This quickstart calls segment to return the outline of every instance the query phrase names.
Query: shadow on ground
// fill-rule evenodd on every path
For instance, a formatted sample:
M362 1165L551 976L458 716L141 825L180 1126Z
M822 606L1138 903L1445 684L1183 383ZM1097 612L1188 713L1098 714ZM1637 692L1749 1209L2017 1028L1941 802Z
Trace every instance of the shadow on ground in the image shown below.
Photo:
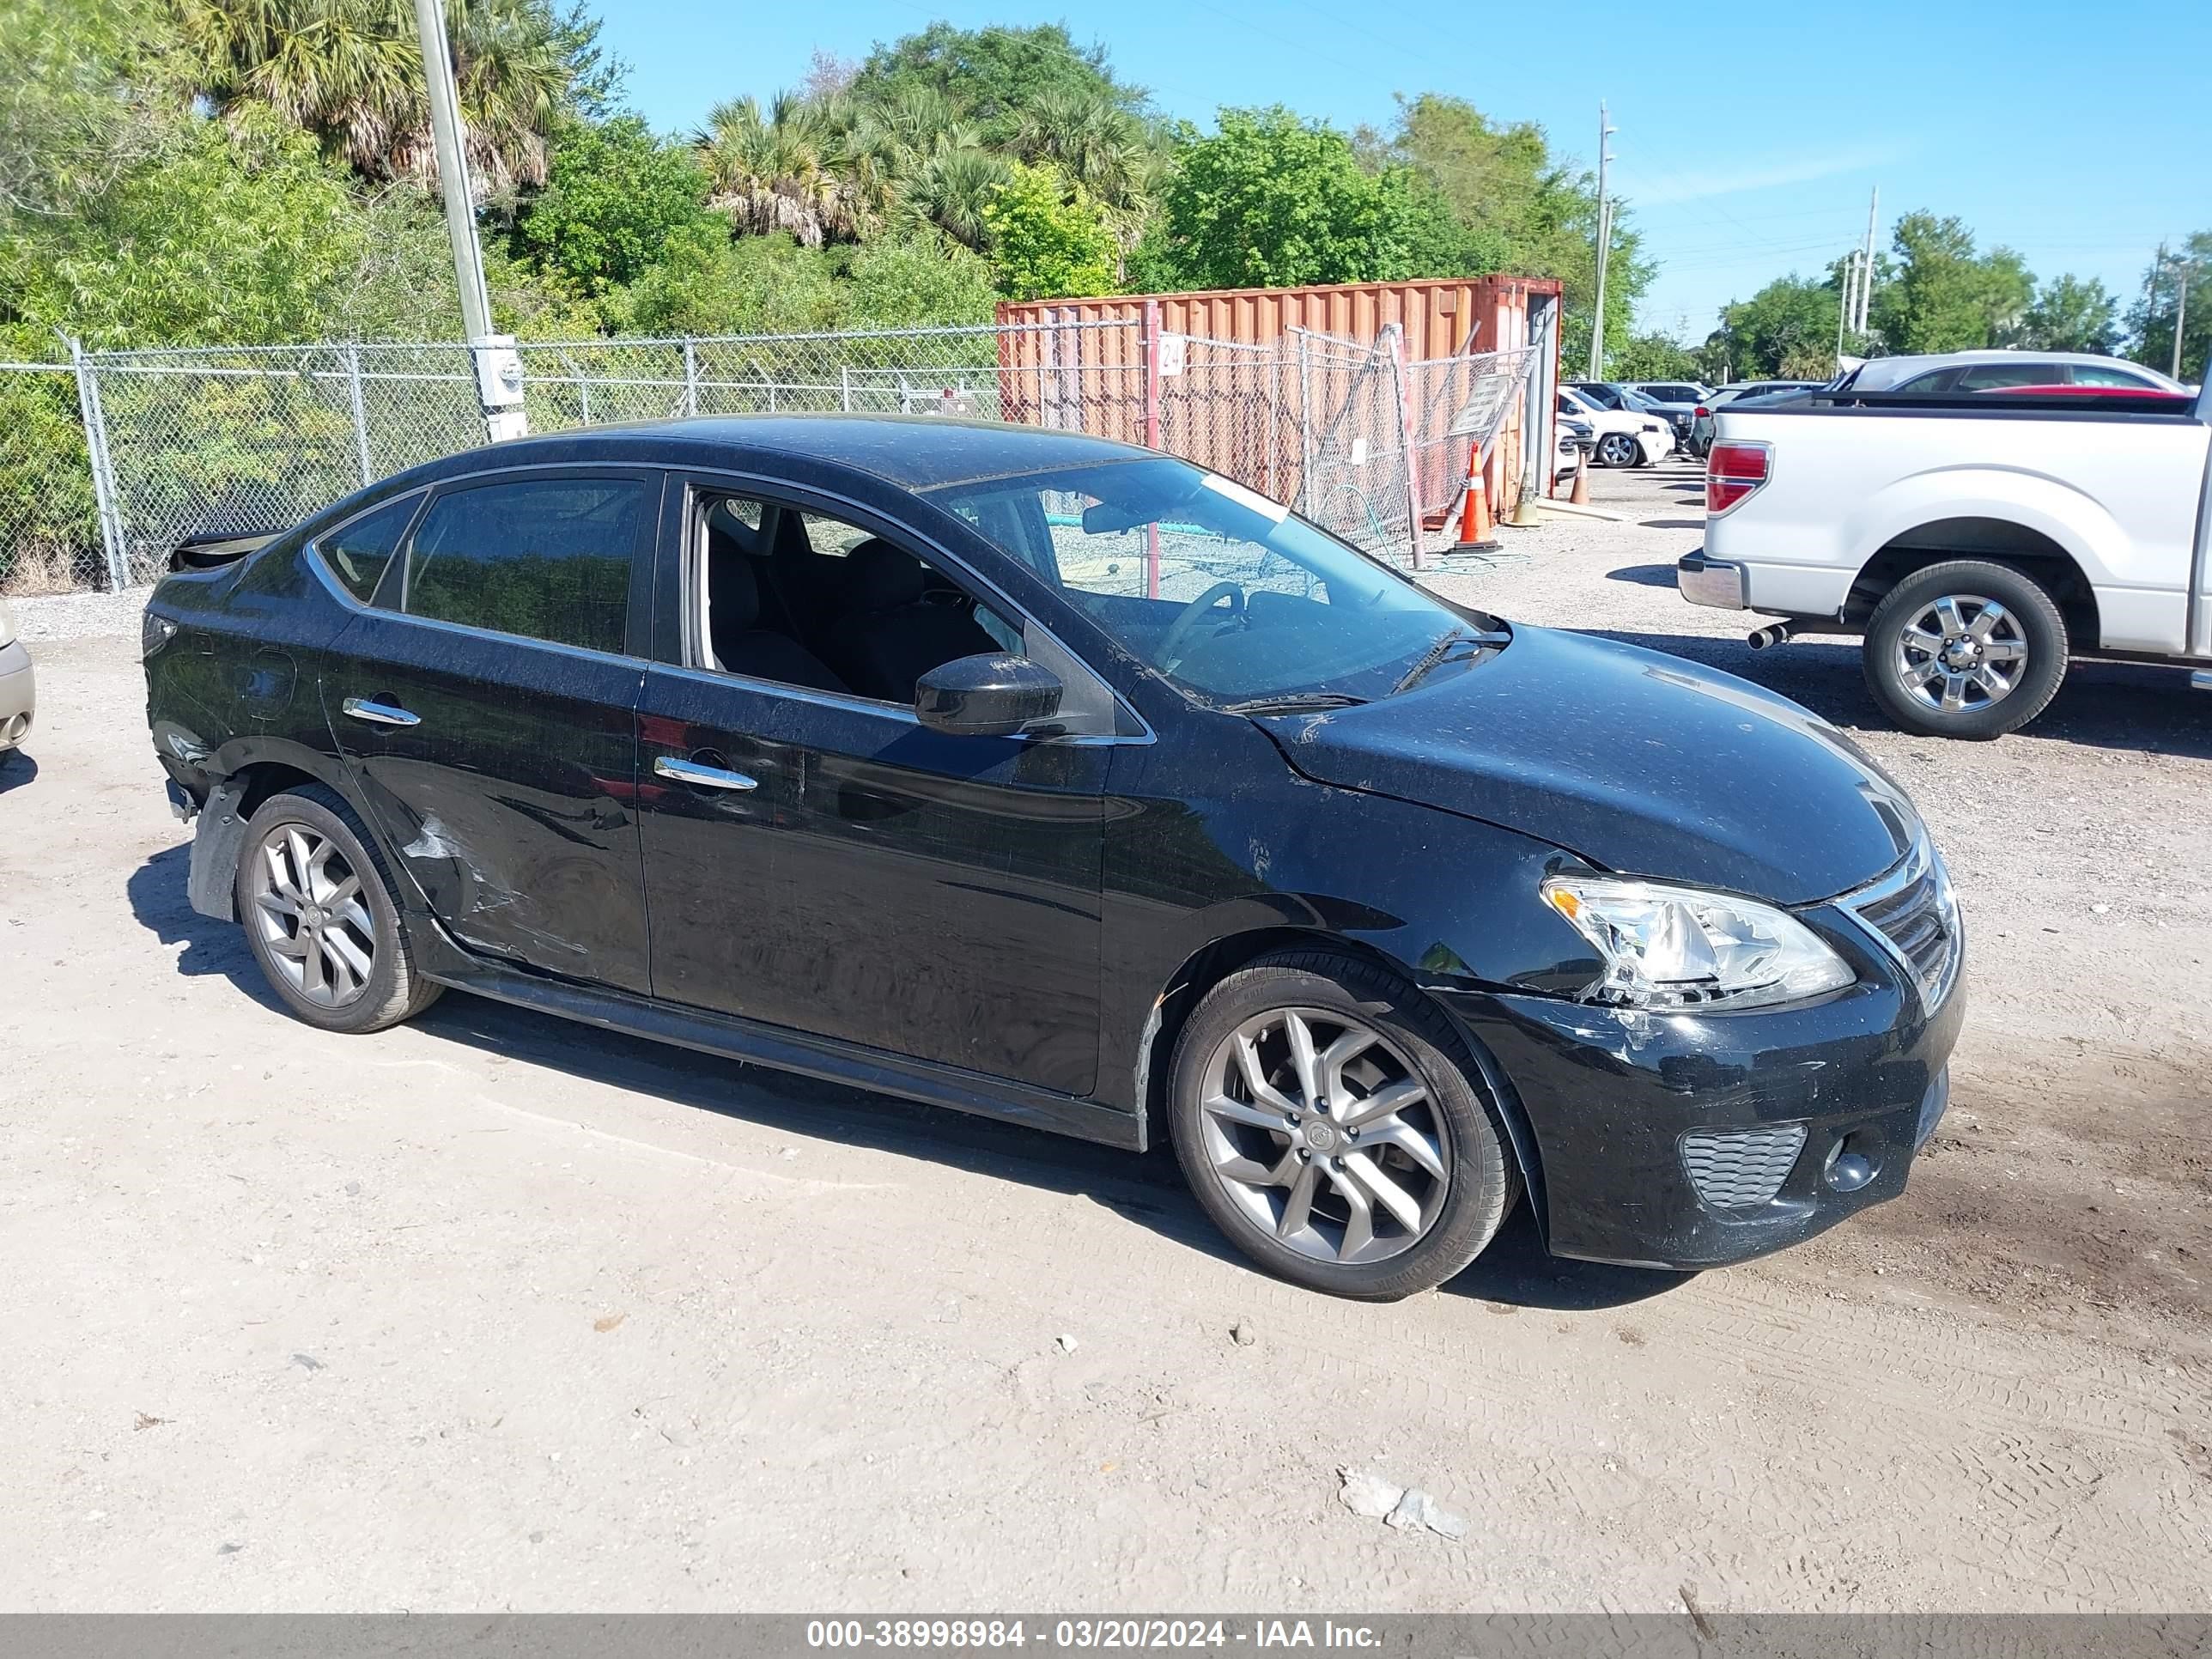
M786 1132L835 1139L1088 1200L1194 1250L1242 1265L1243 1261L1190 1196L1171 1152L1163 1147L1143 1156L606 1031L456 992L417 1018L416 1029L447 1042ZM1528 1204L1518 1206L1488 1252L1445 1287L1448 1291L1494 1303L1562 1310L1593 1310L1638 1301L1671 1288L1687 1276L1568 1261L1547 1255ZM198 915L185 901L186 848L176 846L153 856L130 878L126 890L137 919L166 945L183 945L177 971L188 975L222 975L262 1006L283 1013L238 927Z
M2185 672L2150 665L2077 660L2050 707L2031 725L2006 741L2056 740L2089 746L2212 759L2212 699L2191 689ZM1788 696L1839 726L1886 727L1893 725L1865 689L1856 639L1799 639L1757 653L1741 637L1618 630L1585 630L1595 635L1679 656L1731 673ZM1642 572L1656 567L1630 567L1610 574L1616 580L1644 583ZM1746 634L1756 620L1746 612Z

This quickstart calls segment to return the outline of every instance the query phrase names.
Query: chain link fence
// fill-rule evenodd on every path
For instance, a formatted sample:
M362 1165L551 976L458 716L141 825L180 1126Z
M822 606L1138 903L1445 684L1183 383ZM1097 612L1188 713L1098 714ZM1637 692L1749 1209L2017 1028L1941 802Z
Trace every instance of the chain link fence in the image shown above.
M1133 322L1054 318L1034 325L710 338L520 343L524 409L532 432L694 416L837 412L944 416L1011 422L1148 445L1235 477L1369 550L1413 560L1458 504L1471 462L1503 433L1533 350L1408 363L1395 327L1370 343L1296 331L1265 344L1158 334ZM473 357L467 346L423 342L85 353L69 363L0 365L0 591L49 591L153 580L185 538L282 530L379 477L486 441Z

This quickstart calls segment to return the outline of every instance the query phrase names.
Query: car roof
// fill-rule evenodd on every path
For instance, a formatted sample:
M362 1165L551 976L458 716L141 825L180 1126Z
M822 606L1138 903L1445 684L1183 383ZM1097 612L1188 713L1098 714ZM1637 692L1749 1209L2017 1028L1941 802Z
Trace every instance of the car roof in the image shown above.
M1853 389L1874 392L1894 387L1924 373L1942 368L1990 363L2075 364L2118 368L2143 377L2147 383L2170 386L2167 377L2143 365L2100 354L2033 349L1980 349L1945 353L1910 355L1870 359L1854 374L1850 384Z
M430 477L453 477L496 467L577 461L712 464L716 459L774 458L823 463L868 474L917 492L953 483L1100 463L1157 459L1154 452L1133 445L1063 430L933 416L856 416L830 414L703 416L578 428L467 450L420 471Z

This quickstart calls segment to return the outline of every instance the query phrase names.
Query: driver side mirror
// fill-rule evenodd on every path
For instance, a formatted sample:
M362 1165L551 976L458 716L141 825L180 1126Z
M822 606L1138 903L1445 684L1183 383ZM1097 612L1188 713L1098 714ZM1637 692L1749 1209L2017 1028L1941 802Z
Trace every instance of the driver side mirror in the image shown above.
M1056 715L1064 690L1059 677L1029 659L1000 652L959 658L926 672L916 682L915 713L923 726L938 732L961 736L1008 736Z

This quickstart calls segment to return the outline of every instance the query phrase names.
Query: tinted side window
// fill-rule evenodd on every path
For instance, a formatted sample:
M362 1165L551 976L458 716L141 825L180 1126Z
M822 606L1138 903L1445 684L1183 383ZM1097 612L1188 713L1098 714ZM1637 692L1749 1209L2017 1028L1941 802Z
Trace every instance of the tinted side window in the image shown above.
M313 545L331 573L356 599L368 603L422 501L419 492L388 504L318 538Z
M1992 390L2013 386L2044 385L2062 381L2065 379L2063 369L2050 363L2015 362L2012 363L1976 365L1963 371L1957 380L1957 389L1963 391Z
M635 479L562 478L503 483L458 491L434 501L415 535L409 552L404 608L409 614L609 653L623 652L632 558L650 512L647 484Z
M2073 383L2081 385L2113 387L2143 387L2154 384L2142 375L2108 366L2092 364L2075 364L2071 366Z

